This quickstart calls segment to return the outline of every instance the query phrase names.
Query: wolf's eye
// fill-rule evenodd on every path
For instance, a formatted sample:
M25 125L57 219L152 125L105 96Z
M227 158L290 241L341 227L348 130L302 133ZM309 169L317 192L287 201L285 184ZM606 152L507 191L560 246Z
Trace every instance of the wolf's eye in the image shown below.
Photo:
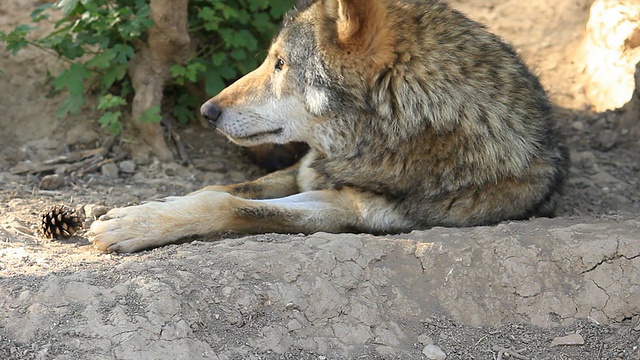
M278 58L275 65L275 69L278 70L282 70L285 64L285 61L283 59L279 58Z

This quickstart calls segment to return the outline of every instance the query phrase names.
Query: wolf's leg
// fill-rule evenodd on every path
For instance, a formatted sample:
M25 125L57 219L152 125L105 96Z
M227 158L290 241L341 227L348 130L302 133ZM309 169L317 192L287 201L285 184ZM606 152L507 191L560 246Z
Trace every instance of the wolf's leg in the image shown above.
M297 180L298 169L299 165L295 165L289 168L275 172L260 178L253 181L230 185L223 186L219 185L208 186L187 195L188 196L194 195L203 192L210 191L225 192L242 198L251 199L264 199L277 198L295 194L299 192Z
M382 197L349 189L305 192L282 198L261 200L248 200L226 193L211 191L205 191L188 196L174 198L167 202L152 202L137 206L114 209L97 221L91 226L92 242L102 250L112 252L131 252L164 245L187 236L229 231L244 233L263 233L267 232L298 233L357 231L372 232L392 232L410 229L410 224Z

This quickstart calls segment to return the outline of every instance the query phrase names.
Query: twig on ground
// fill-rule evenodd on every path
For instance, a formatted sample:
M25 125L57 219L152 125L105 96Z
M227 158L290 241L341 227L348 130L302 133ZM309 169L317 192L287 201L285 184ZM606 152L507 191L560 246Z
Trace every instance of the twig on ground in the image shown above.
M84 175L94 172L101 168L105 164L113 162L117 162L124 159L127 154L123 152L110 159L98 158L94 158L87 166L83 168L78 170L78 177L84 177Z
M185 165L191 162L186 150L186 148L174 124L176 122L171 118L165 117L162 119L162 123L167 130L168 134L169 140L174 142L181 160L181 164Z
M40 163L31 163L27 162L19 164L11 169L11 173L20 175L23 174L46 173L54 172L64 165L63 172L67 174L100 161L106 157L115 143L116 138L109 138L103 146L95 149L75 151L64 155L58 156Z
M484 339L485 339L490 335L486 335L484 336L477 341L474 346L476 346L481 343Z

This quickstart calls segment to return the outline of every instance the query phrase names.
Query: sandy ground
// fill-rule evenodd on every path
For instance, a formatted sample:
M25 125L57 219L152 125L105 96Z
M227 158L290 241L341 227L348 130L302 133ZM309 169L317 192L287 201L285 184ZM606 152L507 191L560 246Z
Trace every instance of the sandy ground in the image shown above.
M0 325L0 359L199 359L411 359L428 358L439 349L451 359L640 359L640 181L640 143L617 130L618 113L590 113L577 56L591 1L527 1L455 0L450 2L512 43L539 75L558 107L558 118L572 152L571 179L560 217L464 229L437 228L399 236L377 237L366 235L264 235L240 238L206 239L127 256L105 255L93 248L82 235L66 241L46 241L37 232L39 215L53 205L64 204L87 214L87 224L103 209L189 192L211 183L232 183L256 177L264 173L250 164L241 150L197 123L180 129L193 165L162 164L152 158L118 159L112 169L66 174L71 163L59 162L52 170L63 174L61 186L43 190L43 173L26 174L18 172L59 156L102 146L108 137L95 126L98 115L88 110L77 116L58 121L53 115L63 95L47 93L46 64L55 72L56 60L32 48L14 57L0 50ZM28 20L34 1L7 0L0 3L0 28L5 30ZM119 156L124 138L112 148L109 157Z

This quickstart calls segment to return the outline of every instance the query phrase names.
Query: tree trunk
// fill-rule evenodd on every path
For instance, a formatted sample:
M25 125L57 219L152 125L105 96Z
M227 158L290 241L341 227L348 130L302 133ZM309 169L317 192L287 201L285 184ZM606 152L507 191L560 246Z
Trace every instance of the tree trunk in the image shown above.
M184 61L192 51L191 40L188 31L188 0L150 0L151 15L154 25L149 32L147 43L143 43L137 50L129 71L135 93L132 106L132 116L134 124L139 131L141 137L152 149L157 157L163 161L173 161L173 154L166 144L160 123L144 123L139 119L145 111L152 107L161 105L164 87L167 81L171 78L170 67L174 64Z

